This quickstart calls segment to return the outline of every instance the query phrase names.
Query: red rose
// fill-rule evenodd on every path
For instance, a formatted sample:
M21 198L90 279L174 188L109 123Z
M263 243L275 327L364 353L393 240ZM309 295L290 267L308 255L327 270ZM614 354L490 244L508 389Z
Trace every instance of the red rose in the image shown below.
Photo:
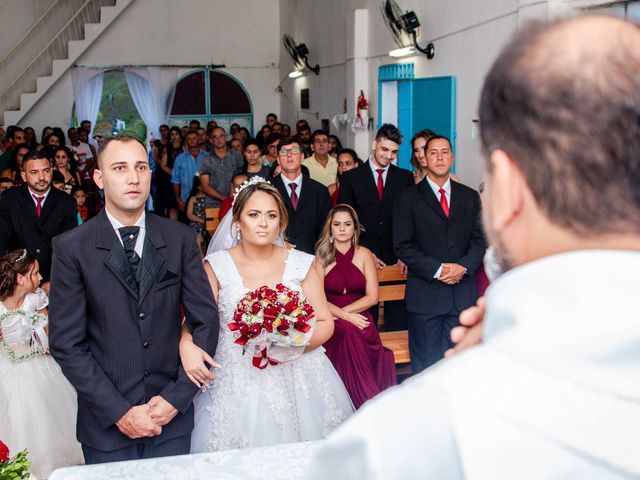
M0 462L4 462L9 460L10 458L9 454L9 450L6 444L1 441L0 442Z
M253 304L251 308L253 314L257 314L260 312L261 308L261 307L260 303L257 302Z
M242 335L247 335L249 332L249 327L247 324L243 323L239 326L239 330Z
M275 304L270 304L265 307L264 312L265 318L269 317L270 318L275 319L278 313L278 308Z
M275 287L277 291L282 293L283 292L287 289L284 285L280 283L281 284L277 284Z
M261 325L257 324L254 324L250 326L249 329L252 334L258 335L260 332L262 328Z
M284 310L285 314L289 314L294 310L297 308L297 302L293 301L289 301L285 306L284 304Z

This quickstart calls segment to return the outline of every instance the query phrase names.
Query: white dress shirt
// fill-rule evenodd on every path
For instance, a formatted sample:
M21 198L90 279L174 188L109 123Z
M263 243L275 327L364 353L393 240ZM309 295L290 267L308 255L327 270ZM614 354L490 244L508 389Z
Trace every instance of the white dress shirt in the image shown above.
M35 197L33 196L42 196L44 197L41 203L41 208L45 206L44 205L49 194L51 190L51 186L44 194L40 193L33 192L30 187L27 187L35 206L37 207L38 203Z
M378 174L377 169L382 169L383 170L382 175L383 181L383 185L386 185L386 180L389 169L389 164L385 167L381 167L374 163L373 158L373 156L370 156L368 162L369 164L374 177L374 181L375 185L377 185L378 179Z
M441 187L442 188L445 192L445 197L447 201L447 205L451 208L451 182L450 178L444 183L442 187L438 185L430 179L427 174L425 178L436 196L438 203L440 203L441 196L439 191ZM442 263L436 272L432 278L438 279L440 277L442 269Z
M631 251L585 250L555 255L534 261L503 274L488 288L483 344L442 361L398 386L386 391L367 403L328 438L310 466L310 479L507 479L615 479L640 477L640 381L640 336L637 287L640 281L640 253ZM604 271L611 273L605 279L597 273Z
M301 195L302 181L303 177L301 173L300 175L293 180L289 180L288 178L283 175L282 174L282 179L286 187L286 189L290 198L292 191L290 185L291 183L295 183L297 185L296 192L299 201Z
M143 248L146 231L145 221L146 215L144 210L141 215L138 219L133 226L139 227L139 231L134 249L134 250L139 257L142 258ZM119 221L108 211L107 207L105 207L105 210L107 217L115 231L117 237L123 247L124 247L120 233L118 229L126 226Z

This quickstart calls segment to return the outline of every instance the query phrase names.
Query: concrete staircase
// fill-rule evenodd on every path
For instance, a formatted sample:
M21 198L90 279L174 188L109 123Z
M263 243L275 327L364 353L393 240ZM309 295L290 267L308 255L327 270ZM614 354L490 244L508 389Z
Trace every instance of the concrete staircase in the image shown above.
M16 73L11 81L0 85L0 110L4 117L0 124L17 126L29 111L92 44L122 13L134 0L83 0L77 10L67 19L63 28L47 41L45 40L37 55L25 66L18 66ZM66 0L58 0L52 7L50 14L55 13L56 3L62 4ZM11 55L7 55L0 65L0 69L4 68L5 60L10 60ZM46 23L47 18L40 18L39 23ZM22 41L29 40L27 35ZM13 48L18 49L20 44Z

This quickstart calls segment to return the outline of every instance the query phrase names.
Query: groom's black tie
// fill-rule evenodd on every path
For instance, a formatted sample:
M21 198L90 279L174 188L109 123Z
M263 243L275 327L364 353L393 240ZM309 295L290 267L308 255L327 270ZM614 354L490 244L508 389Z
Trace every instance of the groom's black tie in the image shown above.
M140 258L135 251L135 246L140 227L136 226L132 226L130 227L122 227L118 229L122 240L125 253L134 272L137 280L139 271Z

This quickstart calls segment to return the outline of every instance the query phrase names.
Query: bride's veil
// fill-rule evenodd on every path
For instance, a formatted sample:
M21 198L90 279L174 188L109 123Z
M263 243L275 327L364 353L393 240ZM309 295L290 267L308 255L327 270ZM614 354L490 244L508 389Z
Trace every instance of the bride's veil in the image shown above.
M223 218L217 228L209 243L206 254L207 256L219 250L227 250L240 243L242 239L238 239L238 230L236 224L232 221L233 214L231 208ZM254 179L241 187L236 194L236 197L243 188L248 185L263 182L270 183L260 177L254 177ZM286 246L286 244L282 233L277 236L273 243L280 246Z

